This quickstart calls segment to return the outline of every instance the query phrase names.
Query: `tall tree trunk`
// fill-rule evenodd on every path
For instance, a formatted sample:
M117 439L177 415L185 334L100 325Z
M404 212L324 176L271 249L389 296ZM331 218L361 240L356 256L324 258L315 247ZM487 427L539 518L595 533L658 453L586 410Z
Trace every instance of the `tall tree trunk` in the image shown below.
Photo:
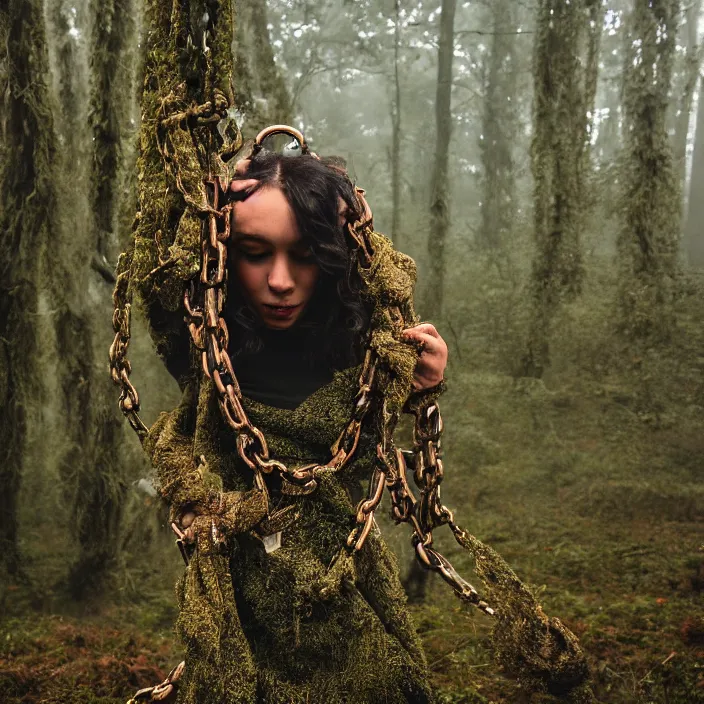
M245 133L249 136L253 136L264 127L276 123L290 124L293 114L290 94L275 62L269 35L266 0L235 0L237 12L236 33L237 38L236 67L238 79L236 84L235 103L245 116Z
M670 327L669 303L676 285L677 259L681 214L678 184L673 164L672 149L666 130L667 112L676 40L676 20L679 10L679 0L636 0L628 25L629 39L624 65L623 103L626 135L621 212L623 216L623 224L619 238L619 249L622 325L627 334L643 339L667 339Z
M691 175L685 229L685 244L689 265L693 267L704 268L704 199L702 195L704 191L704 94L700 91L697 112L697 117Z
M119 549L120 527L127 485L123 430L110 380L101 361L110 342L109 329L103 324L110 311L111 295L110 284L115 280L108 261L114 261L117 248L115 225L119 196L119 166L121 158L121 125L126 117L124 96L129 94L129 75L124 66L129 37L134 33L132 0L107 0L91 3L92 25L89 123L93 129L88 202L96 227L76 227L72 241L79 242L84 255L80 261L82 288L74 290L57 322L57 338L66 355L69 370L64 387L67 408L83 421L66 430L73 434L73 451L67 459L73 483L74 525L79 550L77 559L70 569L69 586L74 598L81 598L88 591L99 589L108 571L115 563ZM91 282L96 295L92 301L86 296L87 282Z
M536 245L531 281L532 307L527 349L522 364L522 374L541 378L550 361L549 344L552 322L562 300L572 298L580 292L583 278L582 254L580 241L586 204L585 191L588 181L590 127L589 114L593 114L598 66L598 53L602 23L601 1L597 0L576 0L568 4L562 0L541 0L539 4L533 65L534 79L534 135L531 150L531 162L534 181L534 234Z
M85 132L88 98L85 41L83 35L86 30L87 0L45 0L46 25L50 70L55 98L59 112L53 125L63 151L71 155L72 160L68 166L77 172L85 172L86 145ZM84 193L82 188L63 188L67 192L60 194L59 201L63 202L68 194ZM63 167L60 173L65 173Z
M456 0L442 0L440 23L438 70L435 111L436 123L436 145L431 187L430 222L430 232L428 242L429 268L430 274L426 289L426 309L428 315L441 317L443 313L444 281L444 253L449 224L449 180L448 176L449 156L449 148L452 130L451 96L454 41L454 22L456 7Z
M675 120L675 128L673 142L673 157L680 190L683 194L685 189L687 158L687 142L694 96L699 78L702 57L700 48L698 44L698 22L701 11L702 0L692 0L685 13L685 21L681 29L686 49L680 89L675 88L674 95L677 102L677 114Z
M233 15L230 0L208 0L206 14L201 0L180 0L172 5L161 0L148 0L145 27L146 54L139 159L139 208L132 245L120 261L116 298L122 312L126 310L123 284L126 276L129 289L139 294L157 349L174 376L184 385L190 378L191 347L184 320L183 290L200 268L202 222L200 209L208 206L204 178L219 176L227 181L230 176L221 159L231 155L241 144L241 136L228 116L235 106L232 59ZM180 623L180 633L190 653L199 652L206 666L187 668L179 685L179 701L193 702L195 693L208 691L208 701L223 701L238 695L223 690L232 673L214 685L210 676L220 657L220 642L234 642L214 632L211 645L197 642L190 624L196 624L187 618ZM237 699L255 698L256 683L249 677L247 690ZM227 632L233 628L224 622L217 625ZM250 666L245 675L252 675Z
M90 5L94 28L91 50L91 79L90 120L93 136L93 144L91 178L91 203L97 227L96 253L103 259L112 260L116 253L115 221L120 191L116 187L122 152L122 126L127 118L128 102L124 99L129 93L129 75L124 66L129 40L135 31L134 13L136 9L134 0L93 0Z
M153 340L170 373L183 384L190 373L190 338L183 322L183 286L199 270L201 214L195 211L194 203L203 203L206 196L203 179L209 175L227 176L219 154L228 158L241 143L241 136L231 116L235 108L232 53L233 13L230 0L208 0L206 14L198 0L184 0L172 7L161 0L146 0L144 88L141 100L140 152L137 163L139 172L139 205L131 247L122 261L123 272L129 267L130 294L137 293L141 298ZM208 116L177 119L172 116L188 114L197 106ZM163 150L169 150L166 163ZM190 208L183 191L188 193Z
M401 180L401 130L402 126L401 119L401 92L399 71L400 37L401 24L400 15L400 0L394 0L394 60L393 83L393 95L391 111L392 121L391 170L392 207L391 238L397 248L400 248L399 235Z
M0 162L0 487L0 574L16 574L20 565L17 537L17 501L25 454L28 431L28 414L37 407L41 386L36 361L42 341L37 330L39 315L38 307L45 249L52 240L52 218L54 199L50 169L54 158L53 121L48 106L48 90L45 81L48 74L48 63L42 6L38 0L6 0L0 7L0 37L3 48L5 69L0 88L2 99L2 152Z
M515 102L516 94L515 38L508 35L514 26L513 17L514 2L510 0L495 0L492 7L492 22L493 32L488 70L484 90L484 108L480 146L481 159L483 168L482 181L481 220L479 234L479 244L487 249L496 250L509 239L514 217L515 183L513 172L512 143L515 136Z

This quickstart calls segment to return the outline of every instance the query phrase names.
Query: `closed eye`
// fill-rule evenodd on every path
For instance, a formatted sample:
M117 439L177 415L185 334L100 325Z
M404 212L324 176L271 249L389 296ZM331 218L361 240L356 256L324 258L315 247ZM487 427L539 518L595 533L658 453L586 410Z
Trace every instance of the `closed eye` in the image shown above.
M263 261L270 256L270 252L250 252L243 250L239 250L238 255L250 262L259 262Z

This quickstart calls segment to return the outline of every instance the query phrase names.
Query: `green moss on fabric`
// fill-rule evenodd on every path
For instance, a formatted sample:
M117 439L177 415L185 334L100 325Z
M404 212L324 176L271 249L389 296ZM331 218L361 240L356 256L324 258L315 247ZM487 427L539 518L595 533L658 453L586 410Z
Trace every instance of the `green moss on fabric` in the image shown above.
M497 655L497 662L531 691L543 692L562 697L573 704L587 704L595 701L588 683L589 675L587 664L577 638L559 619L548 617L533 595L498 553L468 533L459 529L456 535L458 542L471 553L476 562L476 571L483 583L483 597L496 608L496 621L492 636Z

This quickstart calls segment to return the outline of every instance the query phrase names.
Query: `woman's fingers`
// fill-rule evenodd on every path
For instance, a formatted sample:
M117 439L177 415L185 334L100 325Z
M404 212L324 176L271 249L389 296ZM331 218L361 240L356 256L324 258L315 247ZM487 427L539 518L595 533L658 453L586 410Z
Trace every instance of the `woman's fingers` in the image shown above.
M251 163L251 159L241 159L236 163L235 168L235 175L245 176L247 172Z
M413 340L421 344L421 354L432 353L434 349L433 343L435 342L435 338L431 337L430 335L426 334L413 333L413 334L403 336L408 340Z
M230 190L234 192L240 192L254 187L258 185L259 181L256 179L242 179L238 180L233 180L230 184Z
M404 330L402 334L405 339L412 339L421 343L422 349L415 369L413 387L416 391L435 386L444 378L444 373L447 363L448 352L446 344L433 325L429 323L424 323L417 326Z
M429 335L435 338L440 338L440 335L434 325L430 323L422 323L414 327L408 329L403 332L415 332L424 333Z
M402 334L404 338L417 340L422 343L424 352L429 352L431 353L439 351L444 347L444 342L434 326L428 322L408 329L404 330Z

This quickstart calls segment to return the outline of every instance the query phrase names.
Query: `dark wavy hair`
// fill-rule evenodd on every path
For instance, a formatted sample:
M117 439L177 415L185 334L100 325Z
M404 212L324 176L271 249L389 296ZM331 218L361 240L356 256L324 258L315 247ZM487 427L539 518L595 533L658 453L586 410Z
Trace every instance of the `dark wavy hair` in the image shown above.
M246 174L238 178L257 179L260 187L273 186L281 189L293 211L302 240L310 249L320 272L313 295L296 327L308 331L305 336L306 356L311 365L324 364L330 369L342 369L361 362L370 316L360 294L361 280L357 271L356 257L350 249L344 228L339 221L339 201L343 200L353 221L361 215L353 185L338 159L319 159L310 155L288 156L262 151L253 157ZM232 355L256 352L262 348L261 332L264 325L259 316L251 307L231 274L229 280L227 306L228 325L232 327Z

